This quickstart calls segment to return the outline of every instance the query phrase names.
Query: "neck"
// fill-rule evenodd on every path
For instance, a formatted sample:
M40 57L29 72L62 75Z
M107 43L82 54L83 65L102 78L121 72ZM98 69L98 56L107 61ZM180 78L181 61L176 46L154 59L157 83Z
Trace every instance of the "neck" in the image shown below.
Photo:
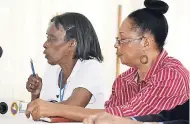
M67 79L70 75L77 61L77 59L70 59L70 60L71 61L63 62L59 64L61 68L63 71L64 78Z
M152 54L146 56L148 56L148 63L147 64L143 64L141 63L138 67L137 66L138 70L139 81L142 81L145 77L150 69L153 65L160 53L161 52L156 51L152 52L154 51L149 52Z

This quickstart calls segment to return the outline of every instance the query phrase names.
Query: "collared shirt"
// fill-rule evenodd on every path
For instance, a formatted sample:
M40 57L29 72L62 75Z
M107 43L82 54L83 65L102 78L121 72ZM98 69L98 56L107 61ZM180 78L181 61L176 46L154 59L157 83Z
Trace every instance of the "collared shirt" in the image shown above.
M177 60L173 58L168 56L167 51L163 50L154 63L145 77L143 81L137 83L136 78L138 73L136 68L131 68L127 71L120 75L115 81L112 88L112 93L109 100L105 104L105 111L114 115L123 116L139 116L151 114L157 114L163 110L169 110L173 108L177 105L183 104L189 97L189 91L190 75L188 70Z
M93 59L91 60L82 60L84 61L78 60L73 69L70 75L67 80L65 88L63 97L63 101L68 99L71 95L74 89L79 88L84 88L88 90L88 91L92 93L92 97L89 103L86 107L86 108L90 108L99 109L104 108L104 102L105 104L104 95L104 85L102 69L102 64L97 61L98 60ZM48 101L55 100L59 102L60 102L60 89L58 86L58 82L59 74L61 70L60 66L49 66L46 71L44 75L43 81L43 85L40 97L41 98Z

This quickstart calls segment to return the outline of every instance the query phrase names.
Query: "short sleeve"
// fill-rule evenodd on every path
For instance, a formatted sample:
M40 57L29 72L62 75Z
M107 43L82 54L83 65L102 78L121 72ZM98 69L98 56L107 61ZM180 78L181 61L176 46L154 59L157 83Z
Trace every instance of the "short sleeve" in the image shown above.
M100 64L97 60L86 60L88 61L84 62L80 68L80 69L77 73L73 78L75 79L72 81L75 85L74 87L75 89L80 87L83 88L87 89L92 94L92 98L90 102L92 104L96 102L100 101L102 108L105 101L104 98L104 84L102 68L101 62Z
M104 87L103 85L104 85L102 69L101 63L97 62L99 61L93 60L95 61L90 61L85 63L77 76L81 76L82 77L78 78L80 82L78 82L77 87L81 87L85 88L93 94L101 93L102 92Z

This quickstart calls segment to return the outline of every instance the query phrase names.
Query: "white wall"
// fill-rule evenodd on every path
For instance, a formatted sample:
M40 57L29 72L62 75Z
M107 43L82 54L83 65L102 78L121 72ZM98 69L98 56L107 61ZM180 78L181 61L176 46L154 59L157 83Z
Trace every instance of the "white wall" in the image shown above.
M123 4L123 19L133 10L137 9L143 5L143 0L73 0L8 0L4 1L0 0L0 13L1 17L0 30L1 37L0 44L4 50L4 54L0 60L0 98L6 97L7 98L23 100L30 100L29 94L25 89L25 84L29 75L31 74L30 63L30 58L33 58L34 63L36 71L42 77L44 72L46 61L42 53L43 51L43 44L46 38L46 29L49 23L49 19L56 15L56 12L61 13L70 11L82 13L88 17L91 21L94 26L100 41L101 46L105 59L104 63L104 68L106 83L109 90L115 78L115 50L113 46L114 44L117 30L117 7L118 3ZM170 27L169 34L167 42L166 47L169 53L179 59L190 69L190 58L186 52L190 52L188 48L190 45L188 34L188 30L190 26L190 18L188 5L190 5L189 0L166 0L170 4L170 9L167 15ZM121 71L126 70L126 67L121 66Z

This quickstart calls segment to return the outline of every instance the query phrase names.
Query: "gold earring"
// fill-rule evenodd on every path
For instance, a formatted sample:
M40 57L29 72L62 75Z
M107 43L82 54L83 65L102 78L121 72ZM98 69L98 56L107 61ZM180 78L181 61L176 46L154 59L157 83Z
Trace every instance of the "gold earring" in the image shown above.
M143 54L140 58L140 62L143 64L147 64L148 62L148 56L144 54L144 56Z

